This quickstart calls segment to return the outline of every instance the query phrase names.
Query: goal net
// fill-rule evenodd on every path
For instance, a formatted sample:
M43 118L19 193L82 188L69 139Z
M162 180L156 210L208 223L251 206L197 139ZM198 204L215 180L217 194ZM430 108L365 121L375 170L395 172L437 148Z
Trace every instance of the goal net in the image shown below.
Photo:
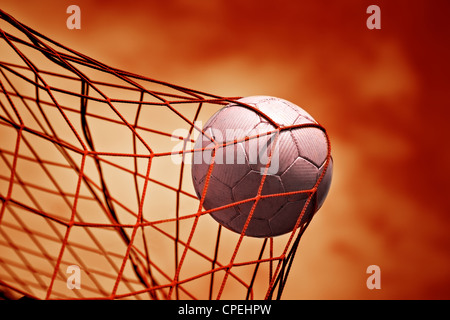
M111 67L64 46L24 25L5 12L0 11L0 263L0 286L31 298L42 299L265 299L280 298L300 239L309 222L286 235L274 238L253 238L226 230L211 218L196 195L192 183L189 160L192 156L195 139L202 132L198 121L205 121L218 110L239 97L223 97L159 81Z

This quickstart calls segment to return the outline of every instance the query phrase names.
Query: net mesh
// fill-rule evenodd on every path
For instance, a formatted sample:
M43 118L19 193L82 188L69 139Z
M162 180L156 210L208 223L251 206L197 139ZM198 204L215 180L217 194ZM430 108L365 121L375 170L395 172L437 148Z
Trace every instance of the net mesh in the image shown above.
M188 161L183 161L192 156L195 135L202 131L197 121L205 120L226 104L236 101L238 97L223 97L177 86L113 68L66 47L22 24L6 13L0 10L1 51L0 72L0 285L32 298L43 299L265 299L280 298L300 239L309 222L284 236L273 238L252 238L226 230L211 218L194 192ZM313 196L315 189L310 191L309 200Z

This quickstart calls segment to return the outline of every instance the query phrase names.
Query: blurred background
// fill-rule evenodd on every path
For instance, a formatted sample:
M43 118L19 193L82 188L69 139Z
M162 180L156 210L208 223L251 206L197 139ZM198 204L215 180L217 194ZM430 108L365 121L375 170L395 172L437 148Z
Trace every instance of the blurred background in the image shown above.
M333 182L326 202L303 236L283 295L284 299L450 299L450 206L447 199L450 155L448 144L449 97L447 93L450 55L448 18L450 5L447 1L317 1L306 3L298 1L136 1L49 1L24 1L2 0L0 7L20 21L60 43L117 68L190 88L225 96L273 95L289 100L304 108L327 129L331 139L334 162ZM81 30L70 30L66 28L67 6L75 4L81 8ZM366 26L367 6L377 4L381 10L381 30L369 30ZM369 290L366 285L368 265L378 265L381 270L381 290Z

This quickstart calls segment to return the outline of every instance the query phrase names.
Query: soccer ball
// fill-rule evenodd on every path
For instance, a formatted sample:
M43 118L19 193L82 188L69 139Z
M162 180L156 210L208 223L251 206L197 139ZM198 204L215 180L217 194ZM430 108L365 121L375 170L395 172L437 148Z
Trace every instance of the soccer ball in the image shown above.
M203 207L207 210L211 210L211 216L223 226L241 234L251 212L252 216L245 231L245 235L255 237L271 237L291 232L295 227L309 196L314 193L304 212L299 226L310 219L322 205L330 188L333 166L332 157L328 160L328 141L324 132L315 120L305 111L296 105L280 98L265 96L252 96L237 100L221 109L208 120L203 129L203 134L199 136L195 143L191 168L194 187L199 199L203 198ZM316 184L326 167L326 171L317 187ZM316 186L316 192L312 189Z

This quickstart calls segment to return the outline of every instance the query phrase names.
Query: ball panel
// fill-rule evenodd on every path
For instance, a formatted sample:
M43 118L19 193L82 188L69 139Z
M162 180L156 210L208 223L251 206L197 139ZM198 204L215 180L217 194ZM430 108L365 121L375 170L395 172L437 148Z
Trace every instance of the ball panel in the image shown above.
M272 230L274 236L283 234L289 232L293 230L302 211L306 202L306 199L293 202L289 202L285 205L269 220L269 224ZM300 225L306 222L312 211L312 206L308 205L302 218Z
M281 175L281 179L286 192L306 190L313 188L317 181L317 177L318 169L315 165L308 161L300 157L293 162L293 164Z
M215 117L215 121L210 124L213 132L214 138L218 143L228 141L233 141L236 139L242 139L254 126L260 122L259 116L252 110L239 106L231 106L226 108Z
M278 161L278 174L282 175L281 174L286 171L288 167L290 167L299 155L297 150L296 145L289 131L281 131L275 148L273 154L272 161Z
M260 100L257 104L257 108L266 115L274 122L281 126L286 126L290 125L297 119L299 114L297 110L290 105L285 103L281 100L277 98L271 97L265 97Z
M292 136L296 144L299 155L315 164L318 168L322 165L326 159L328 153L327 140L323 131L317 128L305 127L307 128L300 128L292 130Z
M213 168L212 175L225 184L231 188L237 184L244 176L250 172L250 168L247 162L245 151L242 142L237 144L228 145L224 148L218 148L215 159L216 161Z

